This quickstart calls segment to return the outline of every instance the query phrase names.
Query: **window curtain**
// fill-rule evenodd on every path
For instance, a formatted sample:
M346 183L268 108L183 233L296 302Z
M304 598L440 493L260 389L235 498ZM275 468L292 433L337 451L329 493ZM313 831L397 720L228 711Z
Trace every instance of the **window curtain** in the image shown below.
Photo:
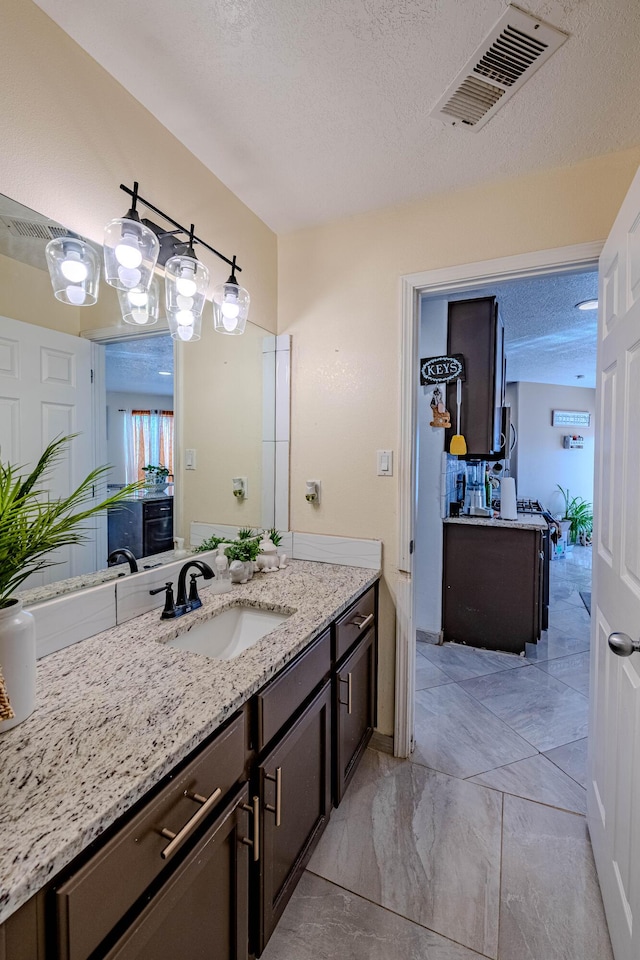
M125 418L125 428L126 474L128 483L146 479L142 468L149 464L165 466L173 476L173 458L174 420L172 411L132 410L130 416Z

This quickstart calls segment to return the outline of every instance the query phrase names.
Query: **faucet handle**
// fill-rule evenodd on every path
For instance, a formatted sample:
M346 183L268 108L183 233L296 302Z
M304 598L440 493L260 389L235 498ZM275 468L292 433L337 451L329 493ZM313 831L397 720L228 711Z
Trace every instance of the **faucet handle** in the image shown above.
M173 582L166 582L165 587L160 587L149 591L149 595L156 595L165 591L165 605L161 615L161 619L172 619L176 617L176 611L173 592Z
M200 606L201 604L197 588L197 578L204 575L201 573L192 573L190 576L190 584L188 602L194 606Z

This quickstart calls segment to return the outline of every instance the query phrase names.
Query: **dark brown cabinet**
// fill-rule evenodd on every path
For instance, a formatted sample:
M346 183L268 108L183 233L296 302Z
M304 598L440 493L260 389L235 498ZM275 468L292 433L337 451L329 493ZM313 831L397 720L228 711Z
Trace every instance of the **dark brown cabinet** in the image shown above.
M527 642L536 643L540 637L542 614L542 581L544 554L541 531L519 528L489 527L462 522L444 524L443 631L444 641L454 641L489 649L522 654Z
M248 960L248 902L249 850L244 841L249 835L248 788L244 786L211 825L195 847L189 852L158 892L151 896L148 903L122 936L104 955L104 960Z
M331 684L327 681L285 734L257 767L261 801L262 839L259 866L259 887L260 917L257 954L262 952L297 883L299 878L329 819L331 803Z
M347 610L245 704L242 709L34 897L0 926L0 960L232 960L244 960L262 952L329 820L333 802L339 803L372 733L375 720L377 583L360 596Z
M335 772L335 803L339 804L373 733L375 722L376 658L375 629L372 625L352 651L336 669L336 681L334 689L335 713L334 766Z
M129 549L137 559L149 556L172 549L173 543L173 497L153 497L127 501L107 510L108 542L109 554L115 550L125 548Z
M495 297L448 302L448 355L462 354L465 364L465 379L462 385L461 430L467 445L467 458L480 459L499 459L504 445L502 434L502 411L505 387L504 329ZM446 450L450 446L451 437L455 433L456 383L447 386L447 408L452 414L452 428L446 431Z

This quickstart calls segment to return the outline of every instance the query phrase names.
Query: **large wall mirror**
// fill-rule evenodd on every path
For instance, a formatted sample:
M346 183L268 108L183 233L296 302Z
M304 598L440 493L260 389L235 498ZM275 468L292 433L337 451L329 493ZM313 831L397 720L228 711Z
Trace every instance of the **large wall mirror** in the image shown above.
M196 521L232 526L264 527L275 524L276 338L250 320L242 337L216 334L206 307L201 341L186 344L172 340L165 320L139 328L123 323L115 290L101 281L98 302L89 308L64 304L54 298L45 259L46 242L67 232L64 227L0 194L0 460L29 468L54 436L78 434L47 487L54 497L74 488L95 465L110 464L108 482L113 488L139 478L141 466L162 465L170 472L164 481L148 486L125 508L94 523L87 547L74 547L58 557L58 564L24 584L33 600L116 576L120 571L106 569L109 552L119 547L131 548L141 567L171 559L172 537L182 535L188 546L190 524ZM245 479L247 497L234 496L233 479Z

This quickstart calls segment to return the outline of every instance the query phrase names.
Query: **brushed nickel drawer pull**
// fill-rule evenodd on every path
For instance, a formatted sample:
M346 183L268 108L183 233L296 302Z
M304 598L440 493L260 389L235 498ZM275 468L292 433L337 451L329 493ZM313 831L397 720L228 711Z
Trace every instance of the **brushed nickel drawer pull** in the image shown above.
M282 771L281 767L276 767L275 776L265 773L265 779L276 783L276 789L275 806L265 803L265 809L275 814L275 826L278 827L281 825L281 807L282 785Z
M185 791L184 796L194 800L202 805L181 829L177 834L165 827L160 831L161 835L171 841L161 852L161 858L165 860L169 859L176 850L195 828L203 819L215 804L222 794L221 788L217 788L207 799L199 794L191 794Z
M360 614L356 615L358 618L362 618L359 623L356 619L350 621L350 625L353 625L357 627L359 631L364 629L371 624L374 620L374 614L372 613L367 616L364 616Z
M241 809L247 812L252 813L253 817L253 839L246 838L242 838L242 843L253 848L253 861L258 863L260 854L260 816L259 797L254 795L251 806L242 802Z
M352 713L352 675L350 671L345 678L338 674L338 678L339 682L347 684L347 701L346 703L340 699L339 700L340 705L347 706L348 715Z

